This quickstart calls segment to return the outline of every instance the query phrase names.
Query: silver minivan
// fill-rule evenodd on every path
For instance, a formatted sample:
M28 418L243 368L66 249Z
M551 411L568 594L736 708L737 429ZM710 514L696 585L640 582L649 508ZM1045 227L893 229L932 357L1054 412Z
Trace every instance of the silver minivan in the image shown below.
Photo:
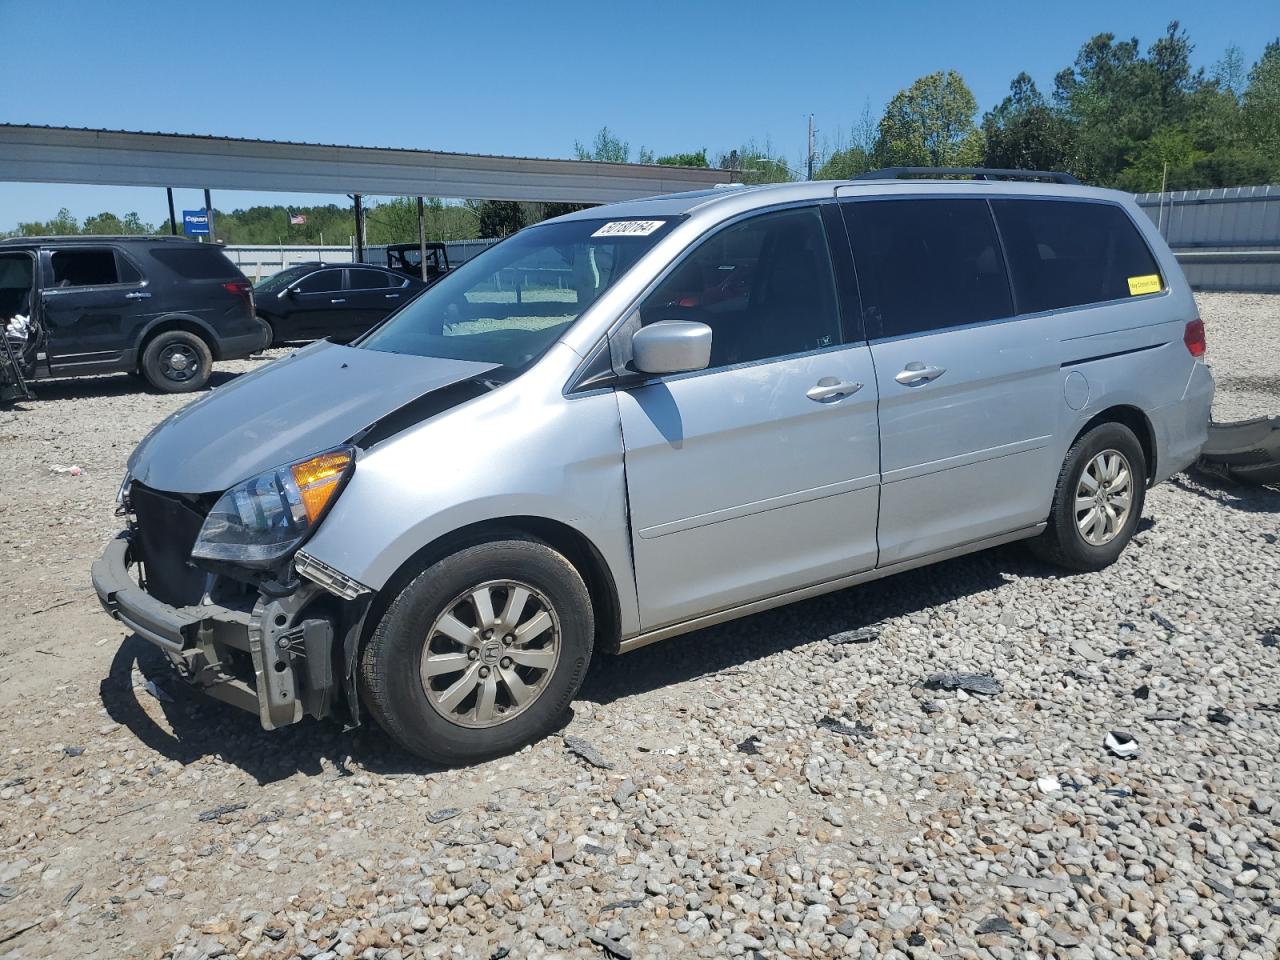
M1081 187L1062 174L921 180L886 171L862 180L716 189L596 207L527 228L466 263L351 346L317 342L215 390L166 419L133 452L119 497L126 528L93 566L94 586L108 612L168 655L180 675L208 694L257 713L266 729L338 712L356 723L369 714L405 749L440 763L466 763L512 750L556 728L596 654L617 653L781 604L1022 538L1043 557L1074 570L1097 570L1115 561L1137 527L1147 488L1190 465L1205 440L1213 389L1197 307L1174 256L1128 194Z

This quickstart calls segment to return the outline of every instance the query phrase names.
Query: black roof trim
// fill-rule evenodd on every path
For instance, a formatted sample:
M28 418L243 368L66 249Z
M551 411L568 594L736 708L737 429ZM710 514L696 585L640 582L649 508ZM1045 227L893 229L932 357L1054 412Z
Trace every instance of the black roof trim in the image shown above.
M79 234L73 235L25 236L0 238L0 245L44 244L51 243L87 243L110 242L158 242L186 244L196 246L205 246L215 249L221 249L221 243L205 244L187 237L166 235L108 235Z
M921 167L902 166L885 168L861 174L853 178L857 181L906 179L911 177L930 176L937 177L948 176L968 176L978 180L1009 179L1026 180L1044 180L1067 185L1080 185L1080 181L1072 175L1063 172L1017 169L970 167Z

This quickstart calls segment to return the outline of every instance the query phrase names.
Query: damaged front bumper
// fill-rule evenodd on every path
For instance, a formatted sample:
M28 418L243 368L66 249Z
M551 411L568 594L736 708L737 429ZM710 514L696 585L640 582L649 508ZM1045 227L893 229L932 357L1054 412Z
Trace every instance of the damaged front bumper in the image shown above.
M133 544L128 530L113 539L92 568L92 583L105 610L140 637L162 650L185 680L210 696L257 714L265 730L296 723L306 715L322 718L331 712L339 691L334 665L340 669L349 707L355 717L354 656L369 594L353 593L349 583L343 597L305 578L289 591L278 596L247 594L226 606L207 600L192 606L173 607L149 595L134 576Z

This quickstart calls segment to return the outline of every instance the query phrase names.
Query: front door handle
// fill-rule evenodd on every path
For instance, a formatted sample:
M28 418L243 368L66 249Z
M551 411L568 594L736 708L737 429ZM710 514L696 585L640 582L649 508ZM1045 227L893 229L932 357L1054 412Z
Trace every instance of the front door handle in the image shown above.
M906 365L907 366L894 377L897 382L905 386L914 386L930 382L942 376L947 371L944 367L928 365L918 362L913 362Z
M136 300L149 299L153 295L149 292L143 291L137 291L125 294L125 299Z
M401 294L395 293L393 294L386 294L383 296L387 299L392 299L399 298Z
M815 385L807 390L806 395L809 399L818 402L827 402L834 401L853 394L860 390L864 384L859 382L847 381L841 381L831 377L824 377Z
M338 299L331 299L330 302L332 304L340 304L346 302L345 298L340 298Z

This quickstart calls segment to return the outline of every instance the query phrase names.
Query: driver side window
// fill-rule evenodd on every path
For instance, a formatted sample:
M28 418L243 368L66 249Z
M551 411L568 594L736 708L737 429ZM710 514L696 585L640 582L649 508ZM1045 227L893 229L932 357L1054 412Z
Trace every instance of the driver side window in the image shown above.
M710 368L777 358L825 348L842 342L831 260L820 212L814 207L781 210L753 217L723 229L702 241L660 284L640 306L641 325L668 320L691 320L707 324L713 331Z

